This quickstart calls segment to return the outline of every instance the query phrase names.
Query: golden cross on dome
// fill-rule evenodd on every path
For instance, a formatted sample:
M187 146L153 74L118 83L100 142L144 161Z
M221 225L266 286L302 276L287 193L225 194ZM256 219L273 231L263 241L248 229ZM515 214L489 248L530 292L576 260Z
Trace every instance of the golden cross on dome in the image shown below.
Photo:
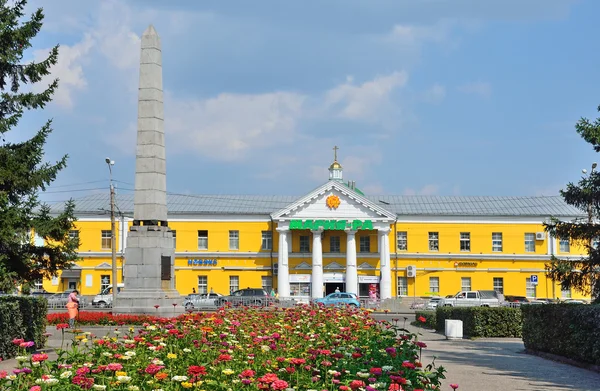
M337 161L337 151L339 148L338 146L334 146L333 151L334 149L334 161Z

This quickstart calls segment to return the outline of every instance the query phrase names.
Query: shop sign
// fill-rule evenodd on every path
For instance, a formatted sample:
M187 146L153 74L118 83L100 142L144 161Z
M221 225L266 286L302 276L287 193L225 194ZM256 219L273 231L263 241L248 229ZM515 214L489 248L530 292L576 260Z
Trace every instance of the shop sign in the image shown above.
M217 264L217 259L188 259L188 266L216 266Z
M309 274L290 274L289 277L289 282L294 283L307 283L311 282L311 275Z
M372 220L302 220L290 220L290 230L298 230L307 229L316 230L321 228L324 230L343 230L347 229L352 230L373 230L373 225Z
M455 267L477 267L477 262L457 262L456 264L455 262Z
M379 276L358 276L359 282L360 283L379 283Z

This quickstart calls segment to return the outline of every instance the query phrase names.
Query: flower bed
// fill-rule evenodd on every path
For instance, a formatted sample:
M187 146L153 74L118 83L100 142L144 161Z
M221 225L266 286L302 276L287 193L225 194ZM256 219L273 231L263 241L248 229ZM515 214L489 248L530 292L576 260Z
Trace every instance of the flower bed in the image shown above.
M84 311L80 311L77 318L77 323L79 326L84 325L141 325L145 323L157 321L159 318L154 316L142 315L128 315L122 314L114 315L111 313ZM68 313L63 312L61 313L52 313L47 315L47 320L48 324L53 325L64 323L68 323Z
M311 308L307 307L269 311L251 310L188 314L172 319L156 319L146 324L134 335L134 329L124 328L122 338L96 337L84 333L76 336L72 350L60 352L57 362L49 362L46 355L19 356L21 366L15 374L0 373L0 389L37 390L75 390L87 389L108 390L227 390L407 390L437 390L445 372L443 368L421 363L420 354L425 344L416 340L416 336L397 332L397 326L373 320L368 312L352 309Z

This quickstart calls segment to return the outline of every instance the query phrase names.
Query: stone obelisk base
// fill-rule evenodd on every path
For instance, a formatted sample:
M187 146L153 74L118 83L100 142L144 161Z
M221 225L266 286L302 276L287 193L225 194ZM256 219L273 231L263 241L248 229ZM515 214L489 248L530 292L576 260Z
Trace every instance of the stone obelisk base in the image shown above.
M113 308L113 314L145 314L166 317L177 316L184 313L183 298L174 287L174 260L173 233L168 227L154 226L133 226L128 234L128 241L125 253L124 276L124 287L117 296L117 301ZM163 262L167 262L169 279L163 279Z

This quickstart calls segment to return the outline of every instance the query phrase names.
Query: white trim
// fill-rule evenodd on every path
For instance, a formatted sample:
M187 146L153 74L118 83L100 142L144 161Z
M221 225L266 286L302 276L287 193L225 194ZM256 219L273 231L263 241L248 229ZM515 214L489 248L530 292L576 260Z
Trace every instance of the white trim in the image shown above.
M453 215L446 216L442 215L398 215L397 220L397 224L408 223L446 223L469 224L532 224L541 225L548 220L548 217L544 215L534 216L519 216L517 215L501 216ZM569 219L577 218L578 216L567 217L563 216L558 219L570 221Z
M226 214L205 214L197 215L203 217L196 217L192 214L187 214L185 215L175 215L177 217L172 217L173 215L168 215L168 220L169 224L173 222L213 222L217 221L238 222L270 222L271 220L268 214L253 215L239 214L232 214L234 215Z
M507 260L530 261L549 260L552 256L545 254L506 254L495 252L497 253L481 254L455 253L409 253L401 252L403 253L397 253L397 259L431 259L454 260L467 259L490 260ZM585 254L583 254L560 257L562 259L572 259L574 260L579 259Z
M334 189L350 199L355 200L371 211L379 215L380 217L371 219L377 221L381 220L384 221L390 220L390 223L396 219L396 214L391 212L384 208L376 204L353 190L349 189L342 183L333 180L325 183L286 207L272 213L271 216L274 220L287 220L290 218L285 216L298 209L303 205L308 203L329 191Z

